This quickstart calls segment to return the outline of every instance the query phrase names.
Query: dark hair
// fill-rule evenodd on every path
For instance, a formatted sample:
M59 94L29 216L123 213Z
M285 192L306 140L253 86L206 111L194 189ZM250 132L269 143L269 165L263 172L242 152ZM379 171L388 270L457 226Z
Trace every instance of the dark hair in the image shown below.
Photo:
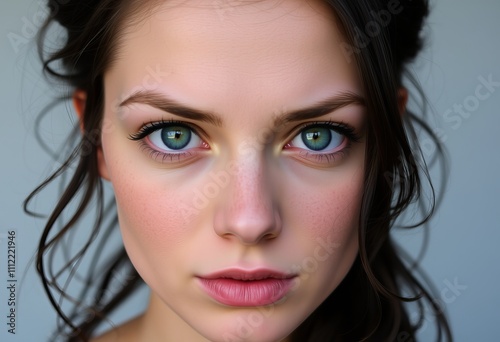
M374 113L368 123L365 181L359 225L359 254L347 276L334 291L291 335L293 341L413 341L426 313L434 315L438 333L437 340L452 340L450 329L439 304L433 298L424 277L418 277L418 267L405 259L403 251L396 247L389 234L400 214L412 204L422 201L423 179L429 180L431 199L421 221L410 228L426 224L436 205L434 191L427 172L427 166L418 145L416 128L420 127L436 144L438 154L442 156L442 147L424 120L409 112L401 115L398 105L398 91L402 86L403 76L408 75L406 66L422 48L421 30L429 9L428 0L329 0L346 40L341 47L357 66L364 85L369 113ZM70 172L70 164L78 164L58 203L48 219L40 241L37 256L37 268L48 296L63 321L57 332L60 336L68 334L70 341L87 340L112 311L130 295L142 282L122 246L94 272L89 272L84 281L84 289L76 299L67 293L58 278L66 271L67 281L73 278L75 269L92 244L100 243L95 253L95 263L117 222L116 213L105 203L102 182L98 171L97 156L103 111L103 76L116 56L125 16L129 25L140 19L148 7L142 1L99 0L49 0L51 14L39 33L39 50L45 73L69 86L69 92L80 89L87 93L85 110L82 119L83 134L76 128L70 139L78 142L67 160L25 200L25 211L32 213L28 208L30 201L52 181ZM60 271L53 272L51 264L57 248L63 248L65 238L90 207L96 210L94 226L88 239L78 251L72 253ZM53 23L59 23L68 35L63 46L47 55L45 48L47 32ZM109 296L116 270L126 270L126 280ZM419 321L411 322L405 302L418 302ZM60 306L59 299L67 299L76 305L69 313ZM69 218L64 221L63 214L74 201L76 206ZM94 296L89 296L90 285L96 286ZM98 233L103 236L99 242L94 241ZM84 303L86 297L94 301L88 305ZM105 232L100 231L105 222Z

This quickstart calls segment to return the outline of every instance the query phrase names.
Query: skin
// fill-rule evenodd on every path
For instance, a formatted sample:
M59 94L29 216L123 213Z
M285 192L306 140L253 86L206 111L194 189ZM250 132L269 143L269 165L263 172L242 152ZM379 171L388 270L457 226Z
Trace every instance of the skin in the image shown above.
M243 2L237 6L220 8L194 1L163 5L146 19L126 29L121 39L119 57L104 76L106 93L101 148L98 155L101 176L110 181L114 189L123 241L132 262L151 289L151 300L144 314L94 341L282 341L332 293L348 272L357 254L357 226L363 189L366 113L364 105L353 103L313 119L273 126L278 115L317 104L327 98L348 92L363 96L363 88L355 66L345 59L339 46L343 40L331 9L315 1ZM230 267L250 270L263 267L295 274L293 289L279 302L263 307L235 307L217 303L200 288L196 276ZM137 141L129 139L147 123L173 119L190 123L200 130L200 143L184 157L162 159L145 148L148 138ZM302 124L327 121L351 125L360 140L350 142L328 160L293 144ZM180 117L143 103L121 103L138 90L153 91L190 107L211 112L221 120L220 125ZM81 113L85 95L77 92L74 98L77 111ZM214 175L225 175L224 182L214 180ZM161 71L155 78L150 73L157 68Z

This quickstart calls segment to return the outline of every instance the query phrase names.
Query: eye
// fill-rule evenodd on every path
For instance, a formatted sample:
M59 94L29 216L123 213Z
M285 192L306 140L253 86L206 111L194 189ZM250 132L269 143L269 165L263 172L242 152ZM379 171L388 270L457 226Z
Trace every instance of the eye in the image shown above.
M359 141L360 137L355 133L355 129L351 126L343 123L325 122L316 122L303 125L298 134L294 136L292 140L283 148L290 151L294 155L300 159L319 164L330 165L343 158L353 143Z
M135 134L129 136L129 139L139 142L142 149L147 152L151 158L159 162L170 163L192 160L193 157L199 156L200 149L206 150L210 149L209 145L197 134L195 129L189 124L183 122L171 121L160 121L146 124Z
M324 125L318 125L306 128L291 141L290 144L295 147L304 149L308 149L316 152L320 151L329 150L335 149L342 145L342 144L346 138L341 134L340 134L329 127Z
M186 149L198 147L201 145L202 141L198 135L192 131L192 129L186 126L177 124L170 124L151 133L148 138L152 145L160 150L167 151L181 151L182 149Z

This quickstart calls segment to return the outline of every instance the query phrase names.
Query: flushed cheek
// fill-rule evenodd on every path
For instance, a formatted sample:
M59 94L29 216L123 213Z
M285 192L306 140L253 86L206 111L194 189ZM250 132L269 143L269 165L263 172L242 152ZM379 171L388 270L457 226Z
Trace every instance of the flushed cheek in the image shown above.
M186 218L179 209L179 203L190 203L192 191L183 187L179 190L179 184L150 179L156 186L149 182L136 182L128 187L116 185L121 188L116 194L117 204L120 222L120 227L125 247L134 266L152 289L174 303L178 300L170 296L175 292L180 296L189 282L191 273L196 262L198 253L195 249L203 247L199 242L207 233L194 221Z
M133 235L141 240L158 241L158 239L167 239L174 243L178 238L178 232L184 231L183 227L184 223L178 212L175 208L182 199L177 191L173 188L168 192L159 191L158 187L152 187L147 183L143 183L135 181L133 184L126 182L121 186L119 181L114 183L116 199L121 226L125 233ZM177 229L172 229L172 227L177 227Z
M295 235L300 237L299 242L302 246L297 246L296 250L303 250L301 259L295 262L294 267L302 273L297 285L298 289L313 289L304 294L301 290L301 296L309 296L311 301L319 304L327 295L336 288L350 268L357 254L358 221L363 188L363 178L362 168L356 169L351 169L329 176L330 180L321 182L322 186L314 186L315 181L304 182L304 180L315 178L302 178L303 183L295 182L295 186L288 188L287 195L290 199L286 211Z
M341 238L350 231L357 227L363 190L363 167L347 168L339 172L321 175L315 174L309 170L296 174L296 178L287 181L295 186L284 186L284 197L288 199L286 209L291 223L295 226L305 228L313 236L325 237L333 234Z
M317 196L301 206L301 209L297 208L297 212L302 211L302 215L296 218L296 222L300 222L299 226L307 227L307 233L312 244L310 248L309 254L318 261L329 264L332 270L335 270L353 262L351 257L357 248L357 238L359 210L357 202L357 198L350 198L353 194L347 191L345 192L341 190L326 192L321 196Z
M120 125L116 124L117 129L110 133L102 135L102 144L107 167L114 190L120 222L120 226L124 234L132 238L149 243L161 240L171 241L174 245L179 239L186 222L178 208L180 203L187 202L190 196L190 190L194 185L185 179L190 175L182 177L182 173L165 167L153 161L141 147L138 142L127 139L128 133Z
M196 232L189 228L189 222L179 209L179 204L188 203L191 197L190 184L179 185L179 181L160 170L146 170L138 160L141 156L134 161L120 158L126 154L117 149L108 149L108 163L111 175L111 179L114 189L121 231L126 249L137 269L148 273L155 264L155 260L166 260L167 255L171 259L175 254L176 248L184 243Z
M328 189L309 196L303 196L296 203L295 211L300 217L296 221L304 221L314 235L343 234L345 230L350 230L357 220L358 204L357 191L351 187L344 187L340 186L335 189Z

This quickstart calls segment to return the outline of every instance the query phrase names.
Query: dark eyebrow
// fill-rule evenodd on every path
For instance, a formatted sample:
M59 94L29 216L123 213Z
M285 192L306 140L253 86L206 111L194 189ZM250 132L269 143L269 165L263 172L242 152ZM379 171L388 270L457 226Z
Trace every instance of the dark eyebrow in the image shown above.
M169 98L165 95L159 93L148 91L141 91L136 92L120 103L120 107L129 105L135 103L145 104L154 107L163 111L189 119L207 122L218 126L222 126L222 119L213 113L201 110L190 108L176 101Z
M306 120L326 115L346 106L356 104L365 106L366 102L362 96L351 92L342 92L324 100L310 107L280 114L275 118L274 123L275 127L279 127L290 122Z
M141 91L134 92L130 97L121 102L119 106L127 106L134 103L146 104L166 112L190 119L207 122L218 126L222 126L222 119L214 113L196 109L190 108L175 101L162 94L150 91ZM365 105L365 99L359 95L351 92L345 92L337 94L310 107L280 114L275 119L273 124L277 127L292 122L305 120L323 116L341 108L352 104Z

